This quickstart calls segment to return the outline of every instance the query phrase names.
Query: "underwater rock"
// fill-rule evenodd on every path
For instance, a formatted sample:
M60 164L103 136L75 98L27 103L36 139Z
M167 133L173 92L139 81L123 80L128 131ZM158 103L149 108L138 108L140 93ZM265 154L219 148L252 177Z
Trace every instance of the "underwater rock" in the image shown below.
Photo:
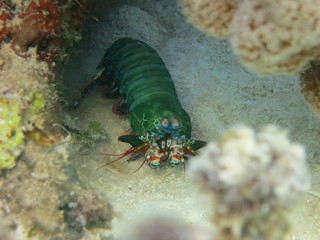
M19 162L13 171L6 172L0 179L0 212L3 211L2 217L0 213L1 222L5 219L11 220L14 224L13 228L20 239L49 239L49 237L68 236L64 231L63 211L59 210L60 198L63 193L61 190L68 178L63 171L62 167L66 162L67 155L63 146L55 147L45 149L30 142L28 142L25 148L25 152L20 158Z
M302 71L311 60L315 59L320 52L320 45L318 40L320 36L320 7L317 1L311 0L278 1L276 0L233 0L224 1L218 0L213 1L203 0L199 1L193 0L182 0L183 12L194 25L200 29L216 37L223 38L229 37L231 43L234 51L239 57L242 63L250 70L262 74L293 74Z
M9 39L11 47L16 53L18 55L22 57L30 57L30 53L27 53L30 47L36 47L39 58L40 59L49 63L53 63L60 54L58 54L61 40L63 38L76 39L79 34L74 31L79 29L79 25L85 20L84 13L87 9L89 5L88 0L74 1L50 0L24 0L18 1L6 0L0 3L0 41Z
M18 24L13 24L12 28L8 29L8 33L12 38L11 47L17 52L26 52L30 46L35 45L41 41L52 36L59 26L61 17L61 7L58 1L51 1L39 0L38 2L32 1L24 8L20 10L20 13L16 15L20 20Z
M289 141L287 132L273 126L269 126L257 133L249 127L238 127L227 132L218 143L211 143L203 149L199 156L195 157L191 162L188 170L191 177L201 182L204 190L212 195L215 208L213 221L222 239L284 239L288 231L287 214L298 198L310 188L310 176L307 170L304 148L300 145Z
M81 232L85 231L85 229L98 228L110 228L110 224L112 217L112 212L111 207L107 200L100 195L96 193L91 190L83 190L78 192L72 192L66 202L66 203L60 208L64 210L64 217L65 221L71 229Z
M105 197L89 189L84 190L75 176L71 179L70 166L67 168L69 153L65 144L56 145L44 148L28 141L25 148L24 154L20 157L19 162L13 171L7 171L0 179L0 227L3 223L8 230L2 233L2 228L0 228L0 235L3 234L17 237L17 239L29 239L36 240L55 239L59 240L88 239L87 236L96 236L90 239L101 239L96 237L109 229L112 216L111 206ZM95 229L99 228L100 232Z
M302 89L301 91L303 94L306 101L317 114L320 114L320 61L312 61L310 65L309 69L302 73L300 77L300 81Z
M18 237L17 237L13 229L8 226L4 226L3 224L0 224L0 239L3 240L22 240Z

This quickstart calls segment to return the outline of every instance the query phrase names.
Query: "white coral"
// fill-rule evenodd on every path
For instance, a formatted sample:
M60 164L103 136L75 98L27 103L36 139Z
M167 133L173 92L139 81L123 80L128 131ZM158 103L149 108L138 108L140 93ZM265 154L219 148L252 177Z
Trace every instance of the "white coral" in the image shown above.
M187 16L189 16L189 21L195 25L201 30L220 38L226 38L229 34L229 28L232 22L234 13L236 11L239 0L218 0L214 1L210 0L204 0L200 1L196 0L182 0L183 8L183 13Z
M225 134L219 143L211 143L204 149L200 155L192 159L189 170L191 176L204 179L209 188L215 193L220 194L221 192L232 191L240 192L239 198L243 198L244 201L250 200L259 201L270 201L274 205L288 206L296 200L300 194L307 191L310 185L310 177L307 170L304 149L301 145L290 142L286 131L280 130L273 126L268 126L259 133L255 133L252 129L243 126L234 129ZM226 201L235 200L237 203L239 199L225 199Z
M218 0L181 0L183 7L183 12L193 24L202 30L216 37L223 38L230 37L230 41L236 54L239 56L242 63L251 70L261 74L290 74L299 72L305 68L309 61L313 59L320 54L320 6L319 1L313 0L229 0L224 1Z
M301 70L313 59L320 54L320 5L315 1L307 0L292 0L288 1L268 0L244 0L235 14L232 29L232 36L230 40L235 52L240 58L244 65L253 71L264 74L280 73L295 73Z
M212 195L215 208L214 217L214 222L223 239L266 239L281 240L287 233L287 222L285 212L292 207L301 194L306 193L310 186L310 176L307 169L306 159L304 149L301 145L291 142L286 131L278 129L274 126L269 126L257 133L251 128L242 126L233 129L226 133L218 143L209 143L198 156L191 159L188 171L190 177L201 181L206 192Z

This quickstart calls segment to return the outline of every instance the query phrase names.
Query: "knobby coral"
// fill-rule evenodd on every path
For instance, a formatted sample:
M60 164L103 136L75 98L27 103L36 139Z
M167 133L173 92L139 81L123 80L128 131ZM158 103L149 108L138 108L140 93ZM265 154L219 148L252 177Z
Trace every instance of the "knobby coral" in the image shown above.
M232 22L235 12L237 8L237 4L239 0L215 0L217 1L207 0L200 1L192 0L181 0L184 6L183 11L184 15L189 16L189 21L195 25L201 30L215 36L220 38L224 38L228 36L230 32L229 28Z
M288 224L286 218L286 214L302 193L306 192L310 185L310 177L307 172L304 148L300 145L290 142L286 132L273 126L269 126L257 133L253 129L246 127L238 127L226 133L218 143L211 143L203 149L202 153L191 161L189 172L192 177L201 181L205 190L211 194L214 200L215 211L214 216L214 222L222 239L282 239L288 232Z
M236 54L238 55L242 63L249 69L261 74L291 74L299 72L307 66L308 62L320 54L320 44L319 40L320 34L320 5L314 0L292 0L288 1L268 0L216 0L212 1L208 0L181 0L183 7L183 12L194 25L205 32L219 38L224 38L228 37Z

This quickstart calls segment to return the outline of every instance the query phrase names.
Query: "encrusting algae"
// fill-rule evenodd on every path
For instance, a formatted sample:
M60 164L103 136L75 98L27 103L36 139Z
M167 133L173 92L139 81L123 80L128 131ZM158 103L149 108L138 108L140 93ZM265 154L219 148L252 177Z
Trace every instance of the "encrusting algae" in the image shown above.
M16 56L15 52L6 44L2 44L0 52L0 59L5 62L1 67L1 74L0 91L2 95L0 104L3 111L0 114L1 123L0 127L6 131L1 131L2 140L0 156L11 162L10 167L14 167L14 161L22 151L24 147L25 139L32 135L33 131L40 129L44 132L51 132L45 125L47 121L58 122L57 114L54 110L58 100L55 84L47 80L54 78L46 63L38 62L35 56L26 59L21 57ZM16 151L11 151L14 146ZM2 163L0 169L4 169ZM8 164L6 168L10 166Z
M11 102L2 98L0 100L0 169L6 169L11 168L15 166L15 160L21 153L23 149L24 135L21 129L21 123L20 108L18 104L11 103Z
M43 111L46 104L45 100L42 93L36 92L37 93L32 93L30 98L26 97L25 103L28 103L28 106L25 110L21 105L23 101L1 98L0 99L0 154L0 169L7 169L11 168L15 166L15 160L22 152L26 134L24 133L28 133L28 122L35 122Z

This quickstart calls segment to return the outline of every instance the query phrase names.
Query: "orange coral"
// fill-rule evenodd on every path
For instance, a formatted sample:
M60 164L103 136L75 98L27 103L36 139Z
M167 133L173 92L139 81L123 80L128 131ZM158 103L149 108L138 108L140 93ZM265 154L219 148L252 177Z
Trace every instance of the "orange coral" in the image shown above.
M300 81L301 79L302 92L304 96L306 101L309 103L316 113L320 114L320 61L312 61L311 66L308 70L301 74Z
M40 0L38 1L31 1L26 8L20 9L11 8L8 6L12 5L10 1L0 3L0 41L5 39L8 36L12 37L11 44L12 49L20 56L28 56L22 52L26 52L30 46L34 46L40 42L48 39L53 36L53 35L58 28L60 23L61 14L59 1Z
M12 14L8 5L4 2L0 2L0 41L4 40L6 36L7 32L7 22L13 18L13 14Z
M193 0L182 0L184 10L183 11L193 23L201 29L217 37L230 37L230 41L235 52L239 56L242 63L249 69L261 74L293 74L302 71L310 61L320 54L320 6L315 0L287 0L283 1L275 0L230 0L226 1L216 0L212 1L206 0L197 1ZM219 21L219 19L224 19L224 21ZM228 3L232 8L228 7Z
M58 28L60 20L60 15L59 6L57 1L51 1L39 0L38 4L34 1L31 2L27 8L22 10L22 13L17 16L23 21L13 27L10 33L13 39L11 43L12 48L17 52L21 51L23 52L27 51L28 47L37 43L44 39L53 34L56 29Z

